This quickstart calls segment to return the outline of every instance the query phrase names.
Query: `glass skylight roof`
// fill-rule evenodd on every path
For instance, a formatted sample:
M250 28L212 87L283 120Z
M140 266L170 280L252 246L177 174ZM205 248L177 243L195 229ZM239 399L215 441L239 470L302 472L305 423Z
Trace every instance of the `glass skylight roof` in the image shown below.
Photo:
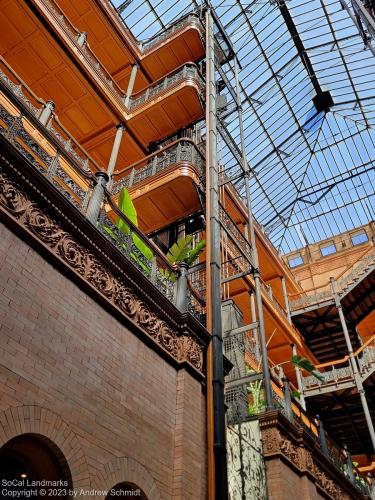
M213 0L212 5L235 49L239 65L247 157L252 174L251 187L254 214L278 250L285 253L374 220L375 150L375 57L364 41L359 30L339 0L279 0L275 1ZM202 8L196 0L113 0L125 23L140 41L145 41L186 13ZM228 105L221 119L233 136L235 143L240 144L238 121L233 99L228 92ZM236 177L240 166L225 142L221 140L219 144L219 158L228 175ZM318 90L334 100L327 112L318 110L312 101ZM235 88L232 60L224 69ZM238 179L235 184L239 192L243 193L243 179Z

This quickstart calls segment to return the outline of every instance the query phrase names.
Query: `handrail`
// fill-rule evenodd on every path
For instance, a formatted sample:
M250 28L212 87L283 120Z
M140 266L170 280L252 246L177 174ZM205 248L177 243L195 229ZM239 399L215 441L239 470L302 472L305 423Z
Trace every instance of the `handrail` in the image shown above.
M335 279L337 281L344 276L347 272L351 272L356 264L365 257L368 253L372 251L374 247L373 245L370 245L353 263L338 275ZM301 296L306 295L307 293L315 291L329 286L329 282L325 284L324 284L298 292L288 294L288 297Z
M144 55L148 54L155 46L157 42L154 42L155 39L159 39L161 42L166 39L170 35L175 33L179 29L184 28L184 21L188 21L189 18L194 19L198 21L198 25L201 24L200 20L198 15L192 12L186 14L178 19L173 24L161 31L160 31L146 40L139 42L142 49Z
M187 66L191 66L195 68L197 70L197 74L199 75L202 80L204 80L204 78L198 67L195 63L191 61L188 61L184 63L175 68L165 75L154 81L149 85L144 87L140 90L135 93L133 93L131 97L133 98L146 91L146 90L155 86L169 77L177 73L182 69Z
M12 98L16 100L18 106L22 109L24 113L37 129L45 136L56 146L56 142L58 143L63 142L63 148L57 146L61 155L69 157L69 161L73 163L75 167L79 170L80 174L87 178L91 177L89 173L84 170L73 155L74 151L71 151L67 148L68 144L63 138L55 133L54 132L51 126L51 120L56 122L60 128L67 137L68 142L73 142L86 159L93 165L95 171L103 171L97 163L82 147L78 142L61 123L55 111L52 111L50 121L47 126L42 125L37 116L31 112L28 106L28 102L21 89L17 93L4 78L1 78L1 72L0 74L0 82L5 84L12 94ZM7 63L0 55L0 63L11 73L13 77L34 99L34 100L40 104L45 105L45 101L37 96ZM7 79L14 85L18 86L13 82L4 74Z
M168 27L162 32L157 33L148 39L144 41L138 41L129 28L125 24L123 19L117 9L113 4L111 0L107 2L101 2L100 5L105 8L108 4L111 9L111 13L114 12L116 20L124 31L127 37L127 41L129 42L139 59L144 58L150 52L155 49L156 44L153 44L145 49L142 48L150 43L151 43L154 38L161 37L162 34L164 34L162 40L170 35L172 30L173 34L179 31L174 27L182 22L181 21L190 17L194 17L198 19L198 22L201 26L201 23L198 15L192 12L187 14L180 18L175 21L172 25ZM184 29L184 24L177 29Z
M20 85L25 88L25 89L33 98L37 103L44 105L45 101L35 94L33 91L23 80L13 69L0 54L0 61L17 81L18 81L19 85Z
M342 358L335 360L316 365L316 369L325 368L331 366L335 366L339 364L342 364L346 362L350 359L350 355L347 355ZM374 341L375 341L375 334L374 334L361 346L354 352L353 353L353 357L357 357L368 345Z
M12 99L13 98L20 111L20 117L25 117L40 134L45 138L53 145L60 156L64 157L69 164L75 169L77 173L88 180L93 180L93 175L91 172L85 171L82 167L77 161L77 159L73 156L72 151L68 151L64 146L58 139L50 130L40 123L40 122L28 108L22 102L18 96L12 95ZM0 76L0 89L3 82Z
M120 170L115 171L111 176L115 178L126 172L130 172L133 168L134 169L139 165L141 165L149 160L150 160L164 152L170 149L177 144L182 141L191 143L204 161L205 157L199 149L196 144L192 139L188 138L180 138L170 143L166 146L155 152L146 156L130 165Z
M140 98L139 96L150 91L163 81L167 81L172 75L177 73L184 67L194 66L199 78L203 79L198 67L192 62L188 62L180 66L143 89L132 95L129 101L129 106L125 105L125 92L120 88L106 69L100 62L91 49L88 43L82 45L78 44L77 40L80 33L65 15L63 11L57 4L53 4L48 0L37 0L45 7L45 11L50 13L55 19L60 28L64 31L79 53L89 61L92 70L105 84L110 93L116 100L119 105L130 113L132 108L136 107L144 102L148 100L148 96L144 101L137 103ZM168 89L167 86L163 91Z
M82 46L77 43L77 39L80 34L79 30L74 26L64 12L55 1L53 4L48 0L40 0L45 6L46 10L50 12L55 18L58 23L67 34L79 52L84 56L88 56L93 64L93 69L101 76L105 79L107 84L116 92L116 97L122 100L123 94L122 90L118 87L117 83L113 81L112 76L100 62L91 49L88 43L86 43ZM101 71L104 75L100 75Z
M168 73L151 84L145 87L141 90L131 95L129 102L129 108L125 108L130 111L135 108L147 101L150 98L147 94L151 93L153 89L157 88L161 83L166 82L171 78L180 74L181 72L181 78L184 78L183 72L188 68L193 68L198 76L198 81L201 85L204 81L204 79L198 67L195 63L191 62L186 62ZM154 97L159 93L170 90L174 86L178 84L179 78L170 85L166 86L159 90L151 96ZM144 101L138 102L143 94L147 96Z
M175 274L179 273L178 267L171 264L163 253L156 244L145 235L118 207L111 197L111 193L105 188L105 198L110 207L112 211L126 223L129 227L133 233L134 233L145 243L147 247L151 249L163 263L166 268L171 272Z

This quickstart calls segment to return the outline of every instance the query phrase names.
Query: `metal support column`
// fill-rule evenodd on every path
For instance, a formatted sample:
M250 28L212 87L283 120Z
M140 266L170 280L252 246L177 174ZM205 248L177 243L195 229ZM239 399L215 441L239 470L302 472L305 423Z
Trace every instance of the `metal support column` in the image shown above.
M104 191L106 186L109 179L108 175L104 172L96 172L95 175L96 179L96 183L92 192L87 209L86 214L87 219L93 224L96 225L104 195Z
M251 291L250 294L250 304L251 318L251 322L253 323L257 321L256 313L255 300L255 296L253 291ZM259 356L259 344L258 331L256 327L252 331L253 337L255 341L255 347L257 356Z
M283 376L282 378L283 386L284 400L286 415L289 421L293 423L293 417L292 402L291 391L290 387L289 380L287 377Z
M353 350L342 307L336 288L336 283L334 278L330 278L331 286L336 307L337 308L347 347L351 366L356 386L359 393L364 413L371 439L373 449L375 452L375 432L368 405L361 377L359 373L357 363L353 353Z
M46 126L50 118L55 107L55 105L53 101L47 101L44 106L39 117L39 121L43 124L42 125Z
M281 280L283 296L284 300L285 308L286 310L289 323L291 323L291 317L289 303L287 291L286 286L285 277L283 276L281 276Z
M207 269L208 297L207 326L212 335L212 353L209 357L212 361L212 388L208 381L208 388L212 389L213 409L213 443L215 471L214 485L210 484L209 499L228 500L228 492L225 420L224 386L223 351L221 311L221 294L220 271L221 260L220 245L219 202L218 194L219 186L219 176L217 158L217 128L216 105L215 58L215 49L212 14L211 9L207 9L206 14L206 161L207 225L206 229L207 237Z
M181 313L185 313L187 310L187 302L188 280L187 276L188 266L186 263L182 262L179 267L180 267L180 274L177 280L176 301L176 306L180 311Z
M295 369L297 384L298 390L300 394L299 399L299 401L303 409L306 411L306 404L303 392L303 388L301 372L300 372L299 368L295 367ZM297 348L293 343L292 348L292 355L295 356L297 355Z
M347 446L345 444L344 446L346 462L346 471L349 478L352 483L355 483L355 479L354 475L352 458Z
M110 179L112 175L115 168L121 143L122 138L125 127L121 122L116 128L116 133L112 149L110 158L107 169L107 173L109 177Z
M273 409L273 401L271 381L268 359L262 301L260 277L258 255L256 245L254 222L252 211L250 188L249 182L250 180L250 173L246 155L246 149L244 140L243 117L239 84L238 71L236 59L234 59L234 64L236 84L237 101L239 118L239 127L241 144L242 166L244 174L247 212L250 236L250 242L252 249L252 257L254 269L255 292L259 325L259 335L262 366L263 377L265 392L267 409Z
M127 89L124 103L127 108L129 108L130 100L131 96L133 92L135 81L139 65L136 62L132 67Z

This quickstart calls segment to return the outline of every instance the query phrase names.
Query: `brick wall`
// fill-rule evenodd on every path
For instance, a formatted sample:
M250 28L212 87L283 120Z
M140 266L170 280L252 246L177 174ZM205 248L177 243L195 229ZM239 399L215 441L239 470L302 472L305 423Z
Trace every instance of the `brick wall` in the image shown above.
M205 498L205 402L200 383L184 370L178 371L115 319L84 292L49 264L37 253L5 227L1 226L0 252L0 382L2 386L0 404L0 446L12 437L23 432L39 432L57 444L68 460L74 483L93 487L110 488L114 481L134 481L151 499L164 498Z
M275 459L267 462L266 471L267 476L268 498L270 500L289 500L297 496L302 500L320 500L326 497L321 494L312 480L306 476L300 476L279 459Z

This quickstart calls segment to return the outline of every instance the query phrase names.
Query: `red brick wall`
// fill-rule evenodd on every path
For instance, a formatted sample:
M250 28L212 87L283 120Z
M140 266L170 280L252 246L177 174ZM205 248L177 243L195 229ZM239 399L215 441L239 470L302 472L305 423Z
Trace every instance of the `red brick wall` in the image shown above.
M266 469L268 496L269 500L290 500L294 498L306 500L320 500L325 498L317 489L316 485L306 476L300 476L278 458L270 460L266 462Z
M67 459L71 469L74 483L103 488L114 486L113 482L134 480L152 500L159 498L205 498L205 402L200 383L183 370L177 371L115 319L85 293L50 265L37 253L2 225L0 241L0 381L1 385L0 414L0 446L15 435L40 429L40 434L45 435L58 445Z

